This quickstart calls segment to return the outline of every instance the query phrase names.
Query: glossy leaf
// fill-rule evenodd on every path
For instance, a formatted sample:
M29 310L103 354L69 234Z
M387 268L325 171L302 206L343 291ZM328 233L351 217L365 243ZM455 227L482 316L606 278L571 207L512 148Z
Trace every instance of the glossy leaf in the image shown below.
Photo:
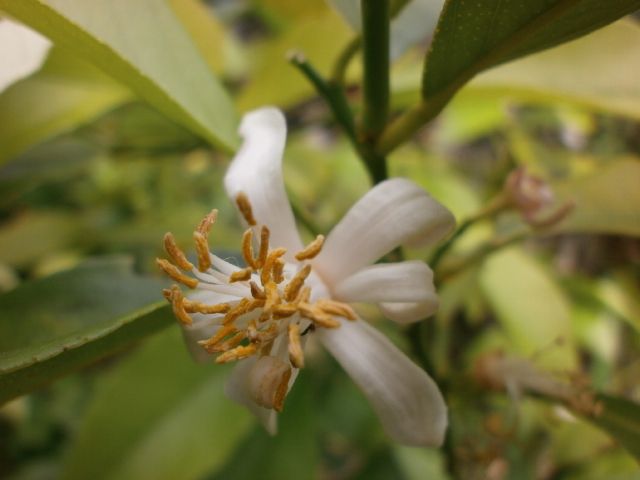
M601 413L589 418L592 422L607 432L631 453L640 462L640 404L622 398L606 395L599 395L598 399L602 407Z
M237 120L229 97L170 8L164 0L142 0L134 2L123 0L102 0L87 2L80 0L0 0L0 8L48 37L56 44L77 54L128 86L140 96L165 114L216 145L231 150L237 145L236 128Z
M443 9L430 50L425 62L421 96L428 102L444 103L463 85L479 72L501 63L569 41L608 24L640 7L640 0L612 0L605 2L598 0L534 0L498 2L491 0L482 0L471 2L464 0L447 0Z
M52 49L46 62L42 69L34 75L15 84L0 95L0 163L12 158L23 151L52 137L73 129L109 110L131 99L132 95L128 90L89 64L57 49Z
M503 97L530 102L571 102L593 109L625 115L636 119L640 118L640 88L635 80L640 74L640 60L637 53L640 48L640 28L636 22L620 21L582 38L550 50L494 69L479 76L464 89L461 95L485 91L499 91Z
M100 380L96 393L69 453L61 478L68 480L92 478L145 480L198 479L220 467L252 423L250 415L223 395L223 386L230 369L218 365L194 363L186 350L177 326L150 340L145 346Z
M640 203L640 162L636 159L631 158L611 163L590 175L554 185L554 190L561 201L574 201L575 207L571 215L556 228L557 231L574 232L606 233L624 235L640 236L640 211L638 207Z
M73 270L62 272L43 279L24 284L0 297L0 403L28 392L42 384L100 359L171 323L171 316L163 301L158 301L163 283L156 279L145 278L132 273L130 262L125 259L102 259L87 262Z
M536 355L536 359L543 365L551 365L555 368L572 368L576 360L571 330L569 305L568 300L553 279L535 260L531 259L521 250L513 248L493 255L485 263L480 279L481 288L517 352L525 356Z

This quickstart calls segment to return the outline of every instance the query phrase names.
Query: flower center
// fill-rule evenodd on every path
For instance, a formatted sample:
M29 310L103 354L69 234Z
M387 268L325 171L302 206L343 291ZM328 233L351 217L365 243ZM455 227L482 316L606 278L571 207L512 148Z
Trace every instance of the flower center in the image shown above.
M254 230L257 226L248 197L241 193L236 199L238 207L249 226L242 236L241 249L246 268L235 267L210 252L208 239L210 231L217 218L217 209L213 211L202 220L194 232L194 240L198 262L197 270L178 247L172 234L167 232L164 239L165 250L172 261L157 259L158 265L175 281L191 289L215 292L216 302L197 301L184 296L178 284L164 291L165 297L171 302L175 316L183 325L192 326L194 314L203 314L218 327L213 335L198 342L209 354L217 354L216 363L225 363L246 358L256 354L260 356L287 354L292 367L301 368L305 365L301 338L316 327L335 328L340 326L339 316L355 321L356 315L349 305L326 298L312 299L312 285L320 283L308 262L320 253L325 238L320 235L294 256L295 262L284 262L286 248L270 248L270 230L265 226L260 227L257 253L254 249ZM222 295L226 299L222 302L218 301Z

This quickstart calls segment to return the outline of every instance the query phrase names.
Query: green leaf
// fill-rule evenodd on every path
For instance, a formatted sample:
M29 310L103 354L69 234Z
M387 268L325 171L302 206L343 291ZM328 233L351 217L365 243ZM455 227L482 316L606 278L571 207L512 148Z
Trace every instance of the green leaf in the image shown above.
M168 308L162 308L164 302L158 302L162 282L132 274L130 262L125 259L102 259L88 262L75 269L59 273L43 279L24 284L0 297L0 403L27 392L50 380L96 361L167 325L172 321Z
M640 60L637 53L640 48L640 25L631 21L621 21L587 36L564 45L492 70L477 77L460 93L470 95L489 91L500 92L501 96L531 102L572 102L592 109L620 114L640 120L640 88L635 80L640 74Z
M236 127L237 119L229 97L168 5L165 0L142 0L131 2L124 0L100 0L89 2L78 0L0 0L0 8L19 20L46 35L58 45L75 53L123 83L163 113L219 147L231 150L237 145Z
M602 407L602 412L589 418L593 423L607 432L632 454L636 459L640 461L640 404L618 397L606 395L599 395L598 399Z
M443 9L430 50L425 62L421 94L427 103L432 102L443 105L457 90L479 72L504 62L557 45L586 34L640 8L640 0L610 0L606 2L599 0L531 0L498 2L494 0L479 0L472 2L465 0L447 0Z
M569 216L554 229L554 231L573 232L606 233L624 235L640 236L640 211L638 207L640 203L640 162L635 157L614 162L610 165L599 169L592 174L554 185L554 190L560 202L571 201L575 203L575 208Z
M152 339L139 351L127 359L113 371L101 379L95 395L69 453L62 476L66 480L94 478L123 480L127 479L182 480L197 479L221 466L251 424L251 418L246 411L226 398L223 393L224 380L230 369L221 366L208 364L195 364L186 352L177 326Z
M40 71L30 77L15 84L0 96L0 164L33 146L55 136L70 130L131 99L130 92L87 63L54 48Z
M482 290L510 339L514 350L525 356L535 355L540 364L549 365L555 368L570 368L575 366L576 359L572 335L570 306L567 299L559 287L545 269L519 249L513 248L493 255L486 261L481 274L480 281Z
M283 479L312 480L318 478L319 449L317 443L318 433L314 405L317 400L313 390L313 382L320 379L306 368L296 381L286 401L283 412L279 416L278 434L274 437L270 437L261 426L257 427L237 449L224 467L213 476L213 480L242 479L278 480Z

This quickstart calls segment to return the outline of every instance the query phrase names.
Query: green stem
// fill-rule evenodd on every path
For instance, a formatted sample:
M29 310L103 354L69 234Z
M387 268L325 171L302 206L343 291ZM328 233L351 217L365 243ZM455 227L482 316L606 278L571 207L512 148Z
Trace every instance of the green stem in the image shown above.
M508 236L495 239L484 245L471 254L455 264L450 266L439 274L440 281L446 280L456 275L462 271L477 263L482 261L494 253L507 247L520 242L526 239L532 234L528 229L524 231L520 231Z
M331 110L335 119L340 125L354 146L358 146L355 124L349 106L342 90L338 85L327 83L315 69L306 59L302 53L295 52L290 55L289 60L310 82L314 87L320 96L324 98Z
M526 46L526 42L541 30L560 18L571 8L575 6L581 0L559 0L555 5L536 17L532 18L529 22L513 32L511 36L505 39L497 46L478 58L463 70L446 86L440 90L433 92L426 91L428 70L426 60L422 83L424 101L401 116L397 120L387 127L377 142L376 149L380 154L386 155L410 138L424 125L437 116L461 87L462 87L478 73L496 64L518 56L516 52Z
M346 45L336 60L331 77L330 83L344 88L346 81L346 73L349 65L355 55L361 47L362 43L362 39L360 36L356 36Z
M389 112L389 71L390 67L389 52L389 38L390 14L389 0L361 0L362 24L363 72L363 108L361 137L364 142L374 144L386 125Z

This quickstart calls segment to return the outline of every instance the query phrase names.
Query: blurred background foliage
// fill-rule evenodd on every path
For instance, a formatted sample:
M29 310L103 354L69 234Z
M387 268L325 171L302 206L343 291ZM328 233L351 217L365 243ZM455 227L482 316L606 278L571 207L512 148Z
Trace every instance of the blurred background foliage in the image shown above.
M0 92L0 323L1 399L15 398L0 410L0 477L13 479L78 478L146 479L442 479L453 478L640 479L640 382L640 84L640 28L634 18L626 18L577 40L495 68L474 78L426 129L389 155L389 175L413 178L462 220L475 215L502 187L506 174L521 165L553 186L558 206L570 200L576 207L564 222L505 244L499 243L525 224L511 212L474 224L442 262L441 309L435 317L409 331L378 320L376 311L365 312L386 334L428 368L446 394L450 415L449 440L442 451L396 446L387 439L362 395L333 360L310 342L309 363L287 400L278 436L271 438L221 392L227 368L192 364L175 327L160 294L162 282L154 264L165 231L172 231L184 246L201 216L215 206L222 214L212 236L213 249L234 255L242 231L222 188L222 177L237 140L234 132L239 112L270 103L286 111L290 131L284 163L286 185L304 235L327 231L370 186L369 174L314 88L285 58L292 48L301 51L322 75L330 75L337 56L355 36L349 2L254 0L113 2L16 2L1 0L0 8L49 36L55 43L41 69ZM603 416L588 422L560 400L523 384L507 393L493 391L477 381L477 360L498 351L524 359L556 380L612 396ZM420 101L422 63L441 5L433 1L422 21L392 28L391 108L397 112ZM362 69L358 53L344 73L348 101L358 116ZM100 22L86 13L93 8L110 11L111 21ZM409 258L428 259L433 252L405 251ZM72 24L87 21L80 33L69 34Z

